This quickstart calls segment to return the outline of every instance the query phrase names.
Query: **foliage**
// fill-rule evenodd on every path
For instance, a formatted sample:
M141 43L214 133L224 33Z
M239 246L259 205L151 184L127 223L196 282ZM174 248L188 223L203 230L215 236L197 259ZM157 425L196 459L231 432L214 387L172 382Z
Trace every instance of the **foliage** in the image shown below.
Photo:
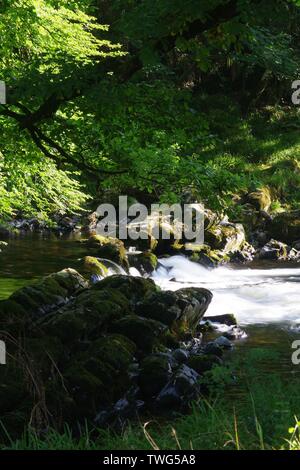
M57 1L53 0L12 0L2 2L0 10L0 79L5 80L8 87L8 104L0 108L1 146L1 175L0 190L4 201L0 210L2 218L18 212L22 206L27 214L41 212L42 217L50 217L55 210L53 195L62 191L62 199L70 198L71 213L84 203L84 192L102 198L113 194L128 193L138 198L148 194L153 200L176 201L186 190L193 191L205 203L216 209L234 211L232 197L266 183L273 188L278 199L277 205L298 206L297 187L300 175L293 172L291 185L288 173L292 160L298 160L298 141L296 129L286 128L282 118L276 120L276 115L281 112L296 120L299 114L289 108L292 80L296 79L299 72L299 5L297 1L212 0L207 1L155 0L115 0L94 2L90 0ZM12 188L17 192L21 180L28 187L26 204L15 198ZM44 195L35 182L42 178L42 170L52 175ZM85 185L80 190L77 181ZM64 176L66 191L62 190Z

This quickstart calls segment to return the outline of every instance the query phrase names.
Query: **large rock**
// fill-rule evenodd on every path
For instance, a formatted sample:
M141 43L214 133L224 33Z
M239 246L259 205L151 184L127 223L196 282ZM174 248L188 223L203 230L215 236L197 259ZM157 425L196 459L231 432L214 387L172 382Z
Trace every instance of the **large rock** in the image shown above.
M138 382L144 399L149 400L154 398L165 386L171 378L172 374L172 357L167 354L152 354L144 359L141 364L141 368Z
M279 241L272 239L264 246L259 250L258 255L259 259L275 261L280 260L285 261L292 260L296 260L300 259L300 252Z
M155 346L159 347L160 339L167 330L167 326L162 323L148 318L143 318L135 315L131 315L116 321L115 321L111 328L111 331L119 333L131 339L142 353L150 353L154 350Z
M136 303L152 293L156 292L157 288L153 280L149 279L145 279L141 277L128 276L124 275L114 275L106 278L94 286L93 289L100 290L109 288L118 290L129 300L132 305L135 305Z
M128 256L130 266L135 268L143 275L148 275L150 274L157 268L158 260L155 254L148 251L149 252L144 252L136 254L132 254Z
M174 292L170 291L155 292L146 298L141 302L137 304L136 312L145 317L160 321L169 327L169 328L178 332L182 331L194 331L207 309L212 299L212 293L206 289L198 288L185 288Z
M78 273L72 269L66 269L60 272L50 275L34 285L25 287L12 294L8 300L0 301L0 323L2 326L11 324L15 319L24 320L24 323L31 321L32 319L41 317L55 310L65 304L81 290L88 287L86 280Z
M243 225L239 224L234 224L227 222L223 222L218 225L215 225L209 228L205 233L205 242L208 243L211 248L219 250L226 254L235 252L241 249L246 240Z
M52 314L48 315L37 327L42 329L51 335L57 335L64 343L74 345L81 340L92 340L106 333L113 322L131 313L131 311L128 299L119 291L110 288L100 290L92 288L83 292L79 295L70 303Z
M110 335L94 341L87 350L70 361L69 365L63 373L66 388L71 391L72 399L77 409L71 411L79 417L94 417L100 408L111 403L122 396L128 388L130 383L129 372L129 367L132 361L135 350L135 345L127 338L120 335Z
M9 431L21 432L28 422L39 430L66 422L74 426L87 419L91 420L102 410L109 410L115 402L114 411L121 408L126 415L132 407L127 398L130 388L138 389L133 402L140 403L140 397L152 406L156 404L167 409L171 406L182 408L199 395L199 374L186 364L192 351L179 350L173 354L166 348L178 348L181 333L189 337L204 314L213 294L204 289L189 288L173 292L159 292L152 280L122 275L108 277L91 286L77 271L68 269L47 277L36 284L19 290L7 300L0 302L0 339L5 340L9 353L0 386L0 418ZM88 264L93 269L99 267L92 262Z
M99 235L92 235L89 239L81 242L87 246L97 257L107 259L112 261L123 267L124 269L128 270L128 264L127 253L124 244L121 240L111 237L106 237Z
M173 375L169 382L161 391L158 395L156 401L157 405L161 408L167 409L186 408L190 402L198 397L200 393L200 376L195 370L183 364L177 370Z
M98 258L89 256L86 256L81 260L82 264L82 274L87 275L90 277L95 276L99 278L103 278L107 276L108 274L108 269Z

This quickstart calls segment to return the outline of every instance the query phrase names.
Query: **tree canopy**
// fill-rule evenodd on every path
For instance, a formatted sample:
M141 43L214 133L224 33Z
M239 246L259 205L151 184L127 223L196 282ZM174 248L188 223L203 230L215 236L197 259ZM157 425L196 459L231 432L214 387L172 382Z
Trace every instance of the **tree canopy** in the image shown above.
M113 192L152 194L157 199L176 199L187 187L195 190L203 200L217 207L228 205L234 191L246 189L260 181L262 167L253 167L262 157L259 144L260 118L254 112L268 107L290 106L291 82L298 78L300 61L299 42L299 2L284 0L260 1L256 0L152 0L3 0L0 7L0 79L6 82L8 90L8 104L0 106L0 214L3 219L19 211L47 218L54 212L78 211L89 195ZM282 124L282 114L278 111L268 121L267 133L278 135L278 123ZM270 172L268 182L282 186L280 171L277 167ZM293 186L300 182L296 179L288 190L296 198ZM293 134L293 153L299 142ZM278 141L271 145L284 145Z

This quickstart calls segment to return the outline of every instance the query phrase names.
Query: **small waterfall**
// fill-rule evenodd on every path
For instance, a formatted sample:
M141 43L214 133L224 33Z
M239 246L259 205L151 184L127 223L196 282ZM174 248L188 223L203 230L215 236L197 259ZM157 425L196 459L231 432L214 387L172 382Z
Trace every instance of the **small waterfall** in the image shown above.
M190 261L183 256L174 256L169 258L159 260L159 268L152 274L152 279L164 289L175 290L184 287L193 286L204 287L212 291L214 296L206 316L234 313L238 321L242 325L286 322L295 324L300 323L300 268L294 267L282 268L278 264L278 268L264 269L254 269L242 267L220 267L213 269L208 269L196 263Z
M94 284L100 281L104 278L115 274L127 275L126 271L120 266L116 263L110 260L102 258L95 258L104 265L108 270L106 275L102 276L98 274L94 274L91 276L91 280Z

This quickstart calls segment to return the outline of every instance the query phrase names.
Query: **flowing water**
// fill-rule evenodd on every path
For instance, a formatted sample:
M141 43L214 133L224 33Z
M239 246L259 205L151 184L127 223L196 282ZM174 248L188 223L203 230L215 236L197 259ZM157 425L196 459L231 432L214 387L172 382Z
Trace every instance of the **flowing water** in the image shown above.
M175 290L182 287L193 286L205 287L213 292L214 296L207 315L218 315L228 313L234 313L241 325L277 323L292 327L300 324L300 264L289 267L277 266L265 264L258 268L247 268L240 269L228 267L220 267L216 269L210 270L188 260L182 256L175 256L170 258L160 260L160 266L152 278L163 288L166 289Z
M271 349L279 353L280 359L274 367L283 370L292 370L300 374L300 366L292 366L291 359L292 352L291 345L294 339L300 339L300 264L254 264L250 267L221 267L211 270L189 261L181 255L160 260L158 270L153 274L153 279L164 289L176 290L182 287L194 286L205 287L213 292L213 299L206 316L234 313L240 325L246 330L249 337L236 343L236 349L242 353L250 348L259 347ZM75 237L61 238L33 235L20 238L10 239L9 244L0 255L0 299L6 298L18 288L36 281L43 276L67 267L77 268L79 259L89 254Z
M291 358L294 351L292 344L296 339L300 339L300 264L262 263L254 264L250 267L220 267L210 270L188 260L182 256L176 256L160 260L160 265L152 277L163 289L176 290L183 287L193 286L207 288L213 292L213 299L205 317L230 313L234 314L239 324L248 333L246 338L235 343L235 349L241 356L248 351L256 349L273 352L264 365L263 373L273 370L289 377L293 374L300 376L300 365L294 365Z

